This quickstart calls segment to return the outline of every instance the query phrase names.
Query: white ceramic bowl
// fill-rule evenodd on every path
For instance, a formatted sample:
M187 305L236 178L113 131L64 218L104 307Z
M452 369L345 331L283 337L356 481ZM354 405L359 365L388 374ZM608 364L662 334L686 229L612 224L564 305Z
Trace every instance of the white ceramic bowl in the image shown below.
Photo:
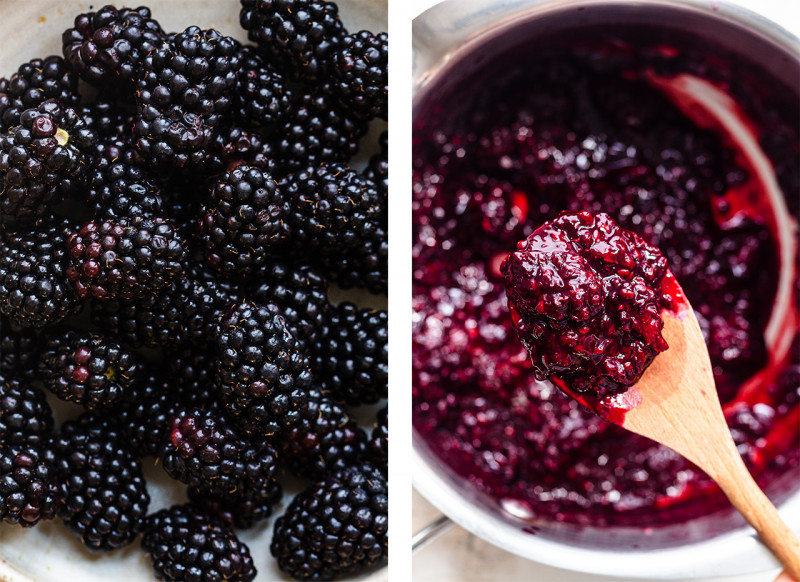
M141 548L138 539L125 548L106 554L94 554L87 551L67 528L57 519L28 530L0 522L0 582L62 582L66 581L105 582L111 580L150 581L154 579L151 565ZM3 41L0 51L0 76L10 76L20 64L34 58L61 53L61 33L73 24L74 17L81 12L98 9L109 2L96 2L31 0L26 2L0 0L0 37ZM152 0L147 2L115 3L118 7L148 5L165 31L180 31L193 24L215 28L246 43L246 33L239 25L239 0ZM283 503L275 511L275 516L251 530L237 532L250 548L258 573L257 581L290 580L279 571L269 551L273 523L286 507L292 495L299 490L299 485L287 487ZM367 30L387 31L387 3L383 0L339 0L340 14L349 31ZM185 500L184 487L168 478L160 467L156 467L150 457L144 463L151 499L150 512ZM331 298L337 301L349 299L365 307L386 308L385 300L366 294L334 292ZM365 427L372 421L376 407L365 407L357 412ZM386 125L377 121L363 143L377 143L377 135ZM387 573L385 568L358 579L385 582ZM357 159L366 160L371 153L363 150Z
M689 0L447 0L422 13L413 23L414 110L432 95L453 86L496 55L524 39L558 31L568 36L571 26L586 24L642 23L677 27L697 34L751 60L794 85L800 87L800 41L773 22L727 2ZM578 528L537 521L537 536L520 531L526 524L501 511L494 501L482 496L463 479L453 474L429 451L422 438L415 434L413 450L413 479L415 487L443 513L468 530L496 546L526 558L557 567L594 574L653 579L674 579L754 573L777 567L777 561L734 513L713 523L721 531L734 530L713 539L676 546L670 535L694 537L710 523L706 517L647 535L640 528ZM794 530L800 531L800 495L795 484L784 483L794 493L780 505L781 514Z

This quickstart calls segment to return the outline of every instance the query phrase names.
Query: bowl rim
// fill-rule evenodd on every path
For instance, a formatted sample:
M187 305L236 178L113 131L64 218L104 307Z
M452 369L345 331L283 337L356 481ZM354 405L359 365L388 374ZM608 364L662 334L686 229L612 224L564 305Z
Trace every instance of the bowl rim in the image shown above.
M708 540L664 549L644 550L609 550L573 545L538 535L521 535L520 527L502 519L496 513L461 496L440 461L429 451L416 431L412 428L412 481L415 488L439 510L463 528L500 548L530 560L582 573L630 578L646 576L652 579L678 579L694 577L753 574L781 566L760 541L752 528L746 525ZM470 52L501 32L519 26L539 14L548 15L581 7L604 5L659 7L694 12L703 17L717 19L749 30L800 61L800 39L773 21L742 6L725 0L706 2L699 0L517 0L446 0L423 12L413 20L413 107L415 112L428 91ZM800 534L800 490L780 504L779 513ZM482 13L493 21L476 25L476 16Z

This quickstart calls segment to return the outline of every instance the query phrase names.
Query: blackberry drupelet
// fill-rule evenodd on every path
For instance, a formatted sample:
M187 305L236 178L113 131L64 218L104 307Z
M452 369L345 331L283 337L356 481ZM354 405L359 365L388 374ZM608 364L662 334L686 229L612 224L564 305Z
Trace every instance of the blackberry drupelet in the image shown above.
M237 74L236 108L235 113L239 122L250 127L259 127L263 129L269 129L284 119L290 108L290 99L291 91L286 85L286 81L283 75L260 56L253 47L247 46L241 48L239 57L241 64Z
M280 157L280 162L287 172L299 171L311 165L327 162L346 162L358 151L359 141L367 133L367 123L345 109L331 96L322 91L315 93L295 94L286 121L275 130L275 154Z
M380 471L368 465L349 468L321 482L314 484L294 498L286 512L276 523L270 549L273 556L277 558L280 569L297 580L332 580L336 577L361 571L386 559L388 547L387 524L388 489L386 480Z
M317 268L306 265L294 265L286 263L273 263L265 267L264 272L269 274L249 293L253 300L260 303L273 303L277 305L292 333L301 345L304 352L309 353L308 348L315 341L318 329L327 316L330 305L327 294L328 284Z
M385 222L376 225L374 229L366 233L359 246L353 250L339 256L320 256L318 262L321 269L343 289L349 289L355 287L364 288L375 294L385 294L388 290L388 243L387 228Z
M2 189L0 196L0 213L5 220L12 219L29 222L49 212L49 208L60 201L67 194L73 192L84 179L90 159L90 151L97 140L97 135L83 120L74 109L68 108L53 100L47 100L34 109L27 109L20 115L19 124L0 134L0 182Z
M0 244L0 311L13 324L28 327L41 327L59 322L67 316L76 313L81 305L66 277L67 261L66 243L69 227L65 221L52 224L38 224L33 232L14 231L7 229L3 232Z
M50 338L47 342L38 367L38 371L45 387L60 398L83 406L91 411L110 410L133 398L135 385L141 373L141 367L136 357L116 340L96 333L77 331L69 331Z
M204 514L191 504L168 507L148 517L141 546L150 557L156 576L160 580L172 581L195 580L249 582L255 578L256 570L248 547L236 537L235 533L221 522Z
M388 365L388 313L384 310L358 309L353 303L345 302L332 308L325 323L321 328L313 348L312 369L319 387L333 399L352 405L370 404L387 397Z
M268 518L282 499L282 490L278 480L272 480L265 486L254 491L250 491L232 496L214 496L195 488L188 488L187 492L188 498L192 502L206 514L214 517L228 525L240 529L248 529Z
M170 419L168 441L162 445L160 458L165 471L173 478L210 495L234 497L245 497L247 493L273 486L276 481L277 461L274 449L268 444L252 444L243 439L219 413L195 409L181 411Z
M124 139L112 138L99 143L94 152L94 158L88 173L88 185L85 191L87 201L96 219L117 219L125 217L162 215L166 206L162 189L159 183L140 159L131 143Z
M367 119L378 117L386 120L388 116L388 35L384 33L377 34L365 30L345 37L339 50L336 54L332 74L333 80L332 89L347 108Z
M52 451L48 446L26 445L0 446L0 520L25 527L32 527L42 520L50 520L54 518L59 505L59 478Z
M240 46L233 38L222 35L214 29L204 30L193 26L177 34L150 52L143 61L141 78L137 85L137 119L134 129L136 144L145 160L158 169L201 168L208 146L212 143L217 127L228 121L233 114Z
M288 235L286 221L290 212L290 206L275 180L263 170L245 165L241 165L216 179L212 185L209 198L204 207L200 222L201 234L206 250L205 260L208 265L229 277L251 277L260 272L269 258L281 250Z
M90 129L94 130L97 134L100 142L106 141L111 139L126 140L130 138L132 128L135 122L135 115L128 107L112 98L99 96L94 102L80 106L77 110Z
M384 213L388 210L386 204L388 196L388 131L383 131L379 137L379 141L380 151L371 157L367 167L364 171L364 176L373 181L383 197Z
M298 475L317 480L356 463L364 452L366 436L344 409L318 390L313 389L309 391L308 405L303 411L300 422L282 432L278 438L281 462Z
M24 376L33 370L38 360L40 348L40 341L38 336L32 328L24 328L14 324L5 317L0 315L0 377L8 377L9 375Z
M196 345L203 345L213 341L218 321L223 310L238 300L240 296L224 284L211 279L205 280L191 272L184 278L179 279L157 294L150 294L131 302L118 301L96 302L92 305L92 319L98 325L105 327L130 345L152 347L176 347L187 342Z
M80 102L80 96L78 92L78 78L67 64L61 57L53 55L42 59L35 59L21 65L9 79L0 79L0 130L5 131L12 127L19 125L21 115L25 110L38 107L42 103L53 98L66 107L76 107Z
M141 530L150 500L140 463L127 449L127 445L115 426L90 414L84 414L78 419L62 424L60 435L55 440L57 463L62 479L61 492L62 502L58 513L65 523L89 550L108 551L130 544Z
M51 435L53 427L53 418L51 409L46 400L44 393L39 389L29 385L22 380L4 378L0 378L0 448L8 446L21 446L25 445L38 446L46 444Z
M259 168L276 178L282 177L285 173L279 159L274 152L274 147L270 141L256 131L243 129L236 126L220 128L209 148L204 164L206 170L209 175L221 174L243 164L249 166Z
M124 301L130 301L162 290L183 274L183 263L186 253L183 240L170 222L165 218L136 216L98 222L90 221L69 236L67 247L71 261L66 273L77 295L82 298L90 296L98 300L120 299Z
M377 421L372 431L370 439L367 445L367 454L373 463L386 474L388 467L388 454L389 450L388 439L388 408L384 408L378 411L377 417Z
M338 8L335 3L316 0L241 0L240 24L248 33L248 38L256 43L266 59L272 62L278 62L297 78L312 82L327 79L334 54L347 33L338 15Z
M118 9L108 4L98 11L79 14L75 19L73 28L67 29L61 37L64 57L83 80L104 90L117 89L132 94L143 58L164 39L165 35L158 22L152 19L149 8L141 7L134 9L124 8Z
M280 183L291 202L290 227L295 245L310 258L329 256L339 259L339 255L362 245L364 241L379 224L382 218L379 193L372 182L363 177L360 173L342 164L330 163L310 167L287 177Z
M240 302L223 314L217 334L218 376L220 394L225 402L225 410L247 433L257 433L263 436L273 434L299 421L300 413L305 409L312 380L309 360L301 351L297 340L291 333L286 322L275 305Z

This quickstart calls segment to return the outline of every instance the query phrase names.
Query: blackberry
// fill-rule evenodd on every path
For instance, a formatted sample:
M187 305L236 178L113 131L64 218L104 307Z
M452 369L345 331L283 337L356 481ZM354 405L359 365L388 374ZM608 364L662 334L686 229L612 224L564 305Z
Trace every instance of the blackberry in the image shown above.
M214 29L205 30L192 26L174 36L151 51L143 61L141 78L137 86L137 119L134 130L137 146L145 159L157 168L177 168L200 167L204 161L205 151L213 139L217 127L230 119L233 111L239 61L240 44L231 37L224 36Z
M61 491L62 503L58 513L69 529L73 531L87 548L94 551L108 551L131 543L142 527L150 501L140 463L128 450L117 429L112 425L90 414L85 414L78 419L66 422L62 425L60 434L55 440L57 463L62 479Z
M131 302L117 301L97 302L92 305L92 318L95 323L106 328L126 342L135 346L158 347L170 347L188 342L198 346L212 342L221 312L239 299L238 295L223 284L212 280L204 280L190 273L186 278L181 278L156 294L150 294Z
M384 205L384 211L386 211L386 204L388 196L388 131L383 131L379 137L379 144L380 150L370 158L367 168L364 171L364 176L375 184L382 196L382 201Z
M295 94L286 121L275 130L275 154L280 157L280 162L287 172L299 171L311 165L327 162L346 162L358 151L359 141L367 133L367 123L342 107L323 90L317 93Z
M98 300L119 299L129 301L164 289L184 272L182 262L186 254L183 241L172 224L162 217L135 217L116 220L92 221L85 224L76 232L71 234L67 242L67 246L71 261L66 273L77 295L82 298L90 296Z
M5 230L0 245L0 311L13 324L28 327L41 327L59 322L67 316L76 313L81 305L66 277L67 263L66 243L69 227L65 222L50 225L41 223L31 232Z
M282 517L277 520L270 549L273 556L277 558L280 569L296 580L332 580L336 577L361 571L384 560L387 556L388 545L387 526L388 489L386 480L378 470L368 465L350 468L313 485L295 497Z
M242 439L223 417L217 413L195 409L181 411L170 419L168 441L162 445L161 460L165 471L173 478L212 496L224 496L231 499L244 498L251 493L276 486L277 464L276 455L272 446L266 443L252 444Z
M98 144L88 175L88 186L85 191L88 203L96 219L114 219L137 216L157 216L162 214L165 209L164 195L160 185L140 160L131 144L127 140L112 138Z
M386 310L359 309L353 304L345 301L330 310L326 324L322 328L314 345L312 364L315 379L322 390L336 400L352 405L370 404L387 397L388 365L388 316Z
M32 527L42 520L50 520L54 518L59 505L59 476L56 469L52 452L48 447L40 447L29 445L21 446L0 446L0 520L25 527Z
M377 417L377 421L372 431L370 439L367 445L367 453L371 461L386 474L388 470L388 455L389 451L388 438L388 408L384 408L378 411Z
M309 392L308 406L304 409L300 422L281 433L279 437L279 446L281 462L296 474L313 479L321 479L355 463L364 452L366 436L353 419L339 406L324 394L314 389Z
M286 322L274 304L258 304L251 302L243 302L235 305L222 316L217 335L217 347L219 370L219 390L224 401L226 413L237 421L245 431L266 435L273 434L297 422L307 402L307 393L312 381L309 360L300 350L297 340L290 332Z
M215 496L196 488L188 488L187 493L189 500L207 514L213 516L228 525L240 529L248 529L268 518L282 499L282 489L277 480L272 480L259 489L232 496Z
M310 257L335 256L360 246L363 242L378 225L381 219L380 195L374 185L358 172L341 164L329 163L308 168L287 177L281 183L286 195L291 201L290 225L293 241Z
M60 398L83 406L89 410L109 410L131 399L141 368L135 356L114 339L95 333L76 331L70 331L51 337L47 342L37 370L45 387Z
M151 559L156 576L160 580L172 581L201 580L212 582L248 582L255 578L256 570L248 547L236 537L235 533L221 522L202 513L194 506L187 504L162 510L148 517L141 546Z
M0 317L0 377L5 377L9 375L24 376L34 368L38 360L40 348L38 336L32 328L24 328L13 324L4 317Z
M53 100L49 100L32 109L28 109L20 114L19 124L0 134L0 182L2 189L0 196L0 213L5 218L30 221L47 213L49 208L60 201L65 195L74 191L84 178L90 160L89 153L97 140L97 135L83 120L74 109L68 108Z
M91 103L79 107L78 112L90 129L94 130L97 134L100 142L111 140L129 140L135 120L134 113L114 99L101 96Z
M15 74L8 79L0 79L0 130L5 131L20 124L20 115L26 110L37 107L48 99L54 99L66 107L77 107L81 101L78 91L78 78L67 64L61 57L53 55L42 59L35 59L21 65Z
M53 424L52 412L42 391L19 380L0 378L0 448L7 446L20 446L26 444L35 446L44 445L51 435Z
M63 55L72 67L86 82L106 90L113 87L131 93L141 64L148 52L157 46L164 37L164 33L157 21L151 18L150 10L145 7L134 9L123 8L118 9L108 4L98 11L79 14L75 19L73 28L67 29L62 36Z
M290 108L290 91L286 86L286 81L281 73L268 64L252 47L244 46L240 53L240 68L238 72L236 98L236 115L239 121L244 124L268 129L284 119Z
M264 272L270 274L249 293L252 299L260 303L274 303L279 309L291 331L302 347L304 352L308 353L308 348L315 340L322 321L326 319L330 305L327 293L328 284L317 268L306 265L294 265L279 262L266 266Z
M274 152L274 146L256 131L246 130L236 126L221 128L217 133L209 148L204 164L208 175L217 175L230 170L241 164L262 169L274 177L282 177L285 173L277 156Z
M271 62L278 62L296 77L308 81L315 81L327 78L334 53L341 44L346 32L338 14L336 3L317 0L241 0L240 24L248 33L248 39L257 43L265 58Z
M215 180L201 218L201 231L206 250L206 261L208 265L228 276L248 277L260 272L267 260L280 249L287 235L286 220L290 211L290 207L274 179L262 169L241 165Z
M339 256L319 256L318 264L322 271L333 280L343 289L349 289L355 287L364 288L375 294L385 294L388 290L388 239L386 225L379 223L371 230L366 233L359 247Z
M332 74L334 80L332 88L339 98L349 108L368 120L377 117L388 119L388 36L385 32L375 35L371 32L364 30L344 38L335 58Z

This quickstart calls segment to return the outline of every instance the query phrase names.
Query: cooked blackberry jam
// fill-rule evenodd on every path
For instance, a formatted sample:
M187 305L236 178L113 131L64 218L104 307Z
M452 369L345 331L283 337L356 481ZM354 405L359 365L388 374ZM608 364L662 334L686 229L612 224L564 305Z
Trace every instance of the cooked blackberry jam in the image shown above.
M520 339L530 355L536 377L541 380L553 377L565 382L569 389L579 392L592 392L601 397L621 392L636 383L656 355L669 347L661 334L663 326L661 310L671 306L672 298L662 286L667 270L667 261L659 251L632 232L621 228L605 212L594 215L586 210L575 213L565 213L539 227L516 247L501 265L510 313Z
M614 25L540 36L466 65L454 65L447 81L432 80L415 109L413 211L413 419L417 437L436 458L487 501L537 523L646 527L675 524L731 508L710 478L674 452L603 420L541 378L564 375L588 390L587 377L601 372L600 390L612 393L635 381L644 364L665 347L654 314L666 299L655 291L666 268L676 277L694 310L707 342L720 399L737 446L760 485L779 502L800 482L800 359L797 309L796 232L783 227L796 225L800 198L797 82L787 84L744 60L681 30ZM612 330L608 301L601 310L594 296L608 297L604 276L583 278L571 269L583 250L558 257L552 267L522 261L516 245L580 230L583 215L614 222L637 237L605 256L618 275L624 269L643 279L641 300L619 304L632 311L618 320L627 330ZM731 116L744 130L736 134L681 93L689 79L727 98ZM517 337L505 290L509 278L535 281L544 288L510 293L524 335L537 336L533 361ZM537 327L546 317L549 326L562 325L571 346L555 346L556 337ZM583 317L610 333L579 338ZM780 192L770 197L767 185L772 171ZM683 528L670 542L702 534ZM750 135L755 148L743 147L736 135ZM548 268L570 280L558 282L543 272ZM647 254L627 265L632 248ZM767 164L754 164L754 148ZM546 301L563 291L563 303ZM576 364L577 351L590 356ZM542 340L548 357L538 352Z

